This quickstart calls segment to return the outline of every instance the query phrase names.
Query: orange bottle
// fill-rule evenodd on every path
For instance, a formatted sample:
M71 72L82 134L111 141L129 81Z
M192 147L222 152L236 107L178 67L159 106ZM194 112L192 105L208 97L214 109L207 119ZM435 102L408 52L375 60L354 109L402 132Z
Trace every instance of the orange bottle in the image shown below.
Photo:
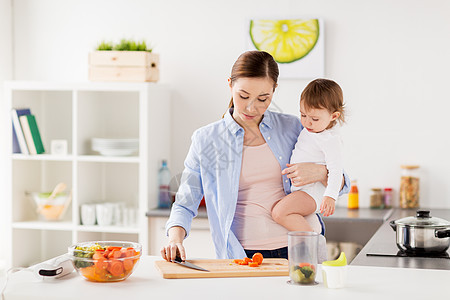
M358 209L359 207L359 196L356 179L351 181L351 186L350 191L348 195L348 208L351 209Z

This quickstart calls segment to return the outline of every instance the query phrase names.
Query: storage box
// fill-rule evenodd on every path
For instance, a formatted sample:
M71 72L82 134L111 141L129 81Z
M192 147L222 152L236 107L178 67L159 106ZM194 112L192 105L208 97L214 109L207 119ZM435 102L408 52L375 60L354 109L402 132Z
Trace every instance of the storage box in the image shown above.
M89 80L94 81L146 81L155 82L159 80L159 55L150 52L140 51L94 51L89 54Z

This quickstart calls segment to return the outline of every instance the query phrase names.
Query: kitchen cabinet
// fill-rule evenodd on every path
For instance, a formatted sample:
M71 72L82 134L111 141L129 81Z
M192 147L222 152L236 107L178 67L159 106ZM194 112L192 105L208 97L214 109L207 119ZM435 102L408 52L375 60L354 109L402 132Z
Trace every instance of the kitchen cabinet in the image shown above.
M373 234L393 212L393 209L381 209L377 210L366 208L361 208L357 210L349 210L346 208L337 207L334 214L332 216L324 218L326 229L327 246L333 247L337 243L354 243L359 245L363 245L370 239ZM193 219L191 235L183 242L188 252L188 257L205 258L215 258L214 247L211 239L206 209L200 206L197 217ZM159 255L161 246L167 242L165 235L164 227L170 213L170 209L152 209L145 214L149 217L150 246L149 255ZM333 252L331 248L329 253Z
M143 245L143 253L148 254L148 219L144 216L147 210L157 206L157 173L162 159L170 159L170 91L168 86L154 83L70 83L11 81L5 84L5 97L8 109L29 107L36 118L46 152L38 155L11 154L8 161L8 183L9 189L6 194L6 208L8 212L8 260L12 266L24 266L56 256L67 251L67 247L76 242L92 240L125 240L139 242ZM51 191L59 182L65 182L72 193L72 201L63 221L41 221L36 214L34 205L26 193ZM128 207L129 222L110 226L82 225L80 221L80 205L101 202L121 203L124 207ZM91 150L91 141L93 137L102 138L137 138L139 142L139 151L131 156L103 156ZM67 140L68 152L65 156L50 154L50 144L51 140ZM11 150L12 139L7 139ZM9 118L6 126L12 127Z
M215 258L215 254L214 245L212 241L209 226L209 222L206 217L206 212L200 209L198 217L194 218L191 226L191 230L188 238L184 240L183 244L186 249L188 259L199 258ZM160 248L168 243L165 230L165 225L168 219L169 210L165 209L158 209L147 212L149 228L149 255L160 255Z

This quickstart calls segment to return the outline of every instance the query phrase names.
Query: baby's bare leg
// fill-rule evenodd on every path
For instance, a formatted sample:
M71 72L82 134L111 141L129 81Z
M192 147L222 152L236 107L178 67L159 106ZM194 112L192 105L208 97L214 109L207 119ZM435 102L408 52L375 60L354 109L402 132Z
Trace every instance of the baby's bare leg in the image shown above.
M306 193L302 191L295 191L281 199L280 201L275 204L272 210L272 218L279 224L291 231L313 231L312 227L309 224L304 217L311 214L316 211L316 202L311 196Z

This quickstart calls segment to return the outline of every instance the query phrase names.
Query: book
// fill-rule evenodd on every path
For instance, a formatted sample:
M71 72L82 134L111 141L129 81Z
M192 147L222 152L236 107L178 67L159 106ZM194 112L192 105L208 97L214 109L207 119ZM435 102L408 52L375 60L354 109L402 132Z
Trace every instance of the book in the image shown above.
M26 115L19 117L19 118L25 138L30 154L40 154L45 152L45 151L40 134L35 117L36 116L29 114L31 115Z
M32 114L29 108L24 108L22 109L12 109L11 113L13 126L13 153L18 153L29 154L28 148L25 139L19 119L20 116L28 115Z

